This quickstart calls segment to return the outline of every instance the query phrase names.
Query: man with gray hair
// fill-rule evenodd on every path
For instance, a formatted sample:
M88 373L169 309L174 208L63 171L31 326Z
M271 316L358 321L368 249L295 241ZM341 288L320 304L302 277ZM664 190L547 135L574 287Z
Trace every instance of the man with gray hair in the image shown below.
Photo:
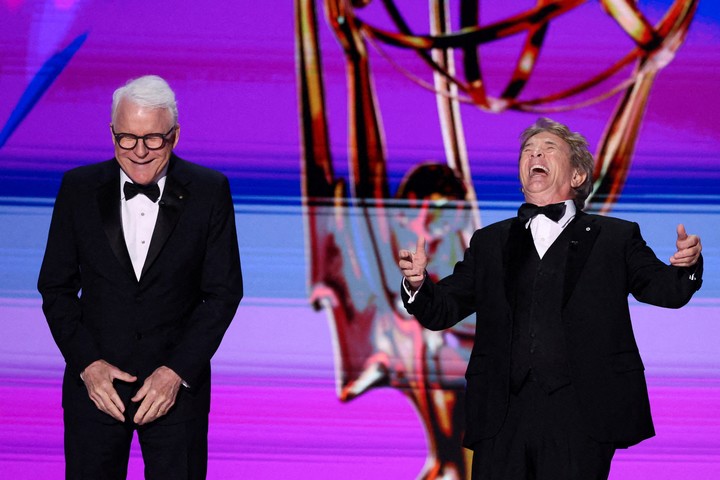
M424 238L418 238L416 251L400 250L399 264L403 277L401 292L406 309L432 331L449 328L470 314L477 313L475 342L467 369L465 446L473 451L473 480L607 480L615 449L628 447L654 435L643 365L634 337L627 303L629 293L642 302L675 309L684 305L701 286L702 262L700 238L687 234L683 225L677 227L676 251L667 265L658 259L642 238L637 223L585 213L581 211L592 188L593 159L582 136L551 120L541 119L522 133L518 175L526 201L516 216L475 231L465 255L450 275L435 284L424 271L428 263Z
M66 479L125 479L133 433L137 431L145 465L145 479L204 479L207 471L207 437L210 400L210 361L236 312L243 290L233 205L227 178L218 172L182 160L172 153L180 134L175 94L163 79L153 75L136 78L114 92L110 128L114 144L115 159L70 170L64 176L55 204L38 285L50 330L66 362L62 396L65 431Z

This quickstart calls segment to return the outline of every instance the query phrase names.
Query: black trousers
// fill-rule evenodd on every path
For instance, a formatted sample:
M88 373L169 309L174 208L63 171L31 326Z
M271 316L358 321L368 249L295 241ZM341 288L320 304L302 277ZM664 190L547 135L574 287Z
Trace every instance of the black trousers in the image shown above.
M498 435L479 443L473 451L472 480L607 480L615 447L612 443L599 443L586 435L582 426L581 417L573 386L568 385L550 394L546 393L532 377L528 378L517 394L511 392L507 417Z
M207 413L185 422L167 425L153 423L143 426L135 425L131 422L106 424L70 415L64 413L65 440L66 480L124 480L127 476L128 463L133 433L137 431L145 467L144 475L147 480L173 479L184 480L205 480L207 471L207 443L208 419Z

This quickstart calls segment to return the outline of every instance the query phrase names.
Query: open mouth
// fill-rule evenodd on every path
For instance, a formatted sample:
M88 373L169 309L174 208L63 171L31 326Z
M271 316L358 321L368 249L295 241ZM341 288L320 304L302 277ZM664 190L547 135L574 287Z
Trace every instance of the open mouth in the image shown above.
M546 175L549 173L549 169L546 166L537 164L539 165L532 165L530 168L530 174L531 176L538 175Z

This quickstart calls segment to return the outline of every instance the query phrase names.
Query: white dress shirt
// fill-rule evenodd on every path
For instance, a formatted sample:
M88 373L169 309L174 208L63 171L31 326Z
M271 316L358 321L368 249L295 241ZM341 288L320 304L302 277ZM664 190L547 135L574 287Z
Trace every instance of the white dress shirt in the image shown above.
M126 201L123 189L125 182L133 182L121 168L120 176L121 214L124 237L136 277L139 281L148 252L150 243L159 212L159 203L163 193L167 171L167 166L161 174L161 178L157 182L160 192L160 196L157 202L153 202L146 195L140 194ZM189 388L185 380L181 379L182 386Z
M159 202L154 202L144 195L139 194L129 200L125 199L123 188L125 182L133 182L121 168L120 177L121 215L124 238L136 277L139 281L147 255L150 243L157 219L159 210ZM161 199L166 179L166 169L157 183L160 190Z
M526 223L525 227L530 229L532 234L535 247L541 259L549 248L560 235L565 228L576 215L576 208L573 200L565 200L566 209L564 215L556 222L550 219L543 214L540 214L532 218Z

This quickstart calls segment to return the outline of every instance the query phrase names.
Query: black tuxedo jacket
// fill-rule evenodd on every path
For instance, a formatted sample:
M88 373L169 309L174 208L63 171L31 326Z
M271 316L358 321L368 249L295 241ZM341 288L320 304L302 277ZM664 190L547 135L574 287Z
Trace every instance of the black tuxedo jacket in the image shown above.
M66 362L63 390L63 408L70 414L111 422L116 421L98 410L89 398L79 373L93 362L101 359L139 378L133 385L116 381L116 388L126 406L126 416L132 419L135 410L129 400L154 370L163 365L172 369L191 387L180 389L175 405L159 422L171 423L209 412L210 384L210 361L234 315L242 296L242 280L232 200L227 179L222 174L171 156L158 217L140 279L135 276L122 232L119 164L114 160L74 169L65 174L56 200L45 254L37 285L43 299L43 309L53 336Z
M620 446L628 446L654 435L643 365L633 334L627 297L630 293L639 301L663 307L678 308L687 303L701 284L702 260L692 269L672 267L661 262L646 244L636 223L579 212L568 228L570 233L559 238L567 252L561 319L572 385L576 389L588 434L599 442L613 442ZM473 312L477 313L475 341L466 374L467 386L465 445L470 448L480 440L495 436L502 426L508 405L513 311L508 294L520 267L519 262L523 224L518 219L509 219L476 231L462 261L457 263L452 274L435 284L427 278L411 304L401 288L407 310L427 328L437 330L448 328Z

